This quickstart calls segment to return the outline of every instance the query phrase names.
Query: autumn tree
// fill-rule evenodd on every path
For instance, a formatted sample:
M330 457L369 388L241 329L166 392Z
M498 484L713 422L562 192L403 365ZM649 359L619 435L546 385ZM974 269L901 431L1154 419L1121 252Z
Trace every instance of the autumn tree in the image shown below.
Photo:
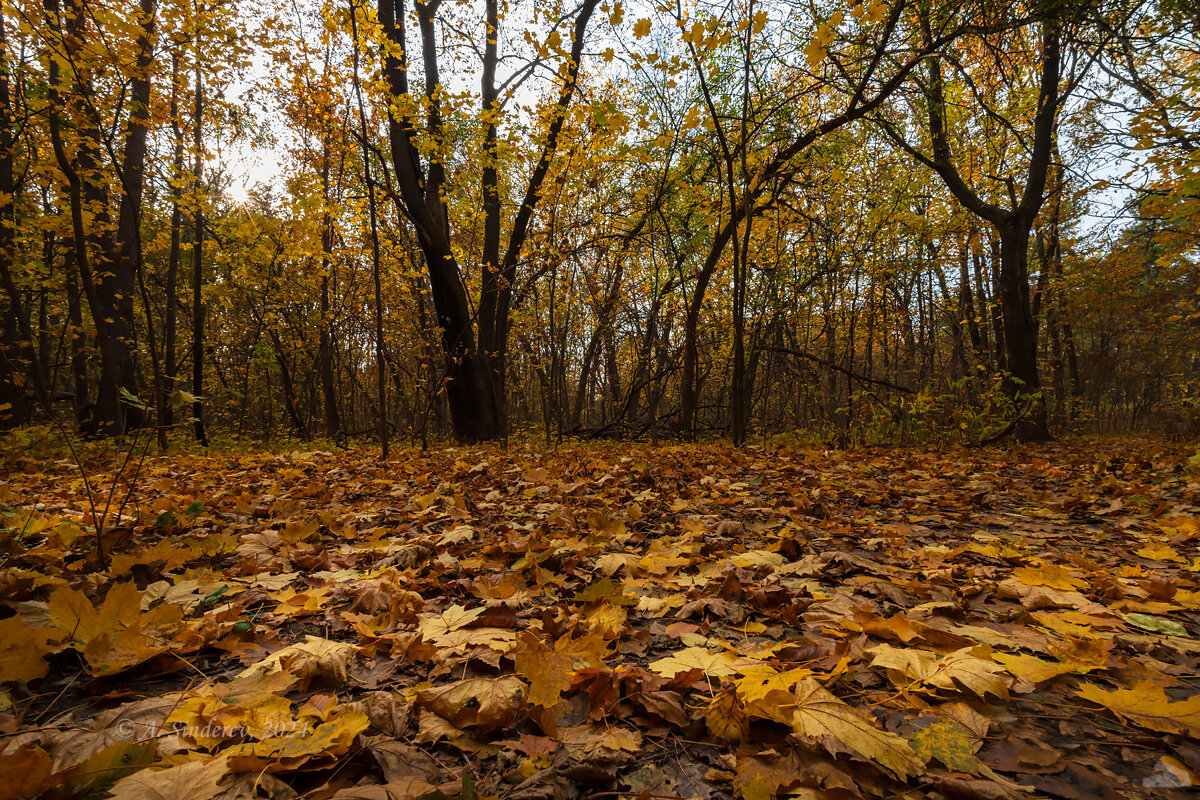
M586 0L572 12L543 14L552 23L549 33L537 35L543 52L502 81L500 43L510 37L498 0L487 0L483 19L451 21L446 16L461 11L436 0L414 4L418 33L410 51L406 5L390 0L380 0L377 10L384 37L384 73L392 98L389 108L389 137L397 190L407 216L415 228L428 270L445 356L446 394L456 437L469 441L496 439L506 431L504 392L512 296L522 253L565 118L575 94L589 23L600 0ZM476 310L472 312L465 281L469 273L455 252L447 205L446 162L450 157L446 127L450 94L440 63L441 37L453 25L467 23L475 28L480 88L478 112L482 135L477 156L483 160L479 178L483 207L483 239L477 271L481 285ZM559 63L552 81L557 95L537 120L537 155L506 226L505 204L513 204L501 184L501 173L507 165L500 146L504 107L514 92L546 58ZM410 69L419 51L423 85L419 97L410 83Z

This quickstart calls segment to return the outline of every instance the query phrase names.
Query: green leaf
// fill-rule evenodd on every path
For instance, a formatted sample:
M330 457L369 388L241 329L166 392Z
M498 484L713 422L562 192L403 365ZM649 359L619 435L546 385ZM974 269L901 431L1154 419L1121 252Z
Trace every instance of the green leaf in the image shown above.
M120 387L120 395L123 401L129 405L142 410L146 410L145 404L134 394L124 387Z
M154 525L158 527L173 527L178 523L173 512L168 510L161 513L156 519Z
M168 402L174 409L178 409L184 406L193 404L201 401L201 398L191 393L181 390L175 390L168 398Z
M191 516L196 516L204 511L204 505L198 500L196 501L192 501L185 510L185 513Z
M206 596L201 601L202 605L210 606L218 602L229 590L229 586L223 585Z
M997 774L976 757L970 734L960 723L950 720L932 725L907 736L914 751L921 760L927 762L934 758L948 769L953 771L983 776L1011 787L1014 785Z
M607 601L615 605L632 605L638 601L630 595L626 595L622 586L617 585L610 578L605 578L589 585L574 595L574 601L584 603Z
M1174 621L1151 616L1139 613L1131 613L1121 615L1125 622L1141 629L1173 636L1187 637L1187 631L1182 624Z

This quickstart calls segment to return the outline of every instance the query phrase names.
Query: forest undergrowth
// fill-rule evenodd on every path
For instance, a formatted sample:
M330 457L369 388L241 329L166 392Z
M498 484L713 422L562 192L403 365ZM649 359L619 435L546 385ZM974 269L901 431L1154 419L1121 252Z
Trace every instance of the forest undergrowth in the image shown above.
M777 447L578 445L553 450L466 448L402 451L385 463L368 450L156 456L133 452L115 480L110 458L43 458L12 447L0 458L3 562L0 575L0 797L217 798L604 798L1159 797L1200 783L1200 454L1159 440L1069 440L1037 446L831 450Z

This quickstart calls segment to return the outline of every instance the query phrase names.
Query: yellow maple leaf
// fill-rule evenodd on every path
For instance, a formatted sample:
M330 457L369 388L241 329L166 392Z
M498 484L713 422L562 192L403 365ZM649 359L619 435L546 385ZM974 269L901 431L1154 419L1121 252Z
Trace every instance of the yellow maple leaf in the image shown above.
M278 672L284 672L298 679L305 679L320 676L342 684L347 680L349 666L359 649L354 644L337 642L309 635L304 642L294 644L279 650L239 673L238 678L247 678L255 676L265 677Z
M804 678L795 688L795 708L792 719L792 726L796 733L819 742L833 754L844 752L856 754L881 765L903 780L924 772L924 764L902 737L880 729L868 715L852 707L827 691L813 678Z
M812 671L802 668L797 668L783 672L778 672L766 664L749 668L743 671L743 677L736 682L736 689L739 697L746 703L752 703L764 699L774 691L790 692L795 683L801 679L812 675Z
M647 18L641 18L634 24L633 32L636 38L642 38L649 34L651 29L651 21Z
M574 672L572 656L550 650L539 637L526 630L518 638L516 647L511 651L517 673L527 679L530 685L527 700L528 704L549 708L557 705L563 691L570 686Z
M1147 559L1162 562L1171 561L1183 563L1185 560L1178 552L1166 544L1159 543L1155 543L1145 547L1135 550L1135 554Z
M754 14L752 33L756 35L760 34L763 30L768 20L768 14L764 11L760 10Z
M132 582L116 583L110 588L100 609L96 609L86 595L79 591L68 587L60 587L53 592L47 604L47 615L54 625L68 635L73 642L83 645L103 633L118 631L135 623L141 613L140 604L141 594Z
M975 743L969 731L958 722L950 720L939 723L917 731L909 737L910 744L920 759L927 762L932 758L937 760L950 770L982 776L1010 787L1018 787L1000 776L974 755Z
M0 676L6 681L27 681L43 677L48 673L49 664L45 661L44 656L56 649L51 643L63 638L57 629L48 627L29 627L17 616L0 620Z
M212 758L203 756L187 762L159 770L148 769L139 771L118 780L110 790L112 800L141 800L147 796L164 800L205 800L214 797L222 791L219 783L229 772L227 754Z
M1088 587L1088 582L1075 576L1068 570L1060 565L1050 564L1044 564L1037 567L1020 567L1013 570L1012 576L1022 583L1031 586L1043 586L1062 591L1069 591Z
M709 703L705 717L706 726L711 734L720 741L734 743L742 741L748 731L748 722L747 715L735 691L728 688L716 694Z
M437 614L422 614L419 623L419 629L426 640L430 641L450 631L465 627L484 613L486 607L480 607L469 610L459 605L452 605L442 612Z
M1194 738L1200 738L1200 696L1194 696L1176 702L1169 698L1161 684L1146 680L1136 684L1131 688L1108 691L1095 684L1084 684L1075 692L1078 696L1109 709L1120 719L1147 729L1165 733L1178 733Z
M992 658L1003 666L1011 674L1030 683L1040 683L1061 675L1076 671L1070 665L1059 662L1046 661L1031 655L1019 654L993 653Z
M319 589L306 589L300 592L288 588L276 596L277 606L273 609L273 613L296 617L313 615L323 611L325 602L331 590L327 588Z
M517 635L511 630L495 628L461 628L433 638L429 641L443 651L449 653L460 653L479 646L484 646L501 653L508 652L512 647Z
M911 648L897 648L884 644L868 650L875 656L871 664L900 674L913 682L947 690L968 689L982 698L988 693L1004 699L1008 694L1008 683L1003 677L1004 669L998 665L975 655L973 647L962 648L939 659L935 653Z
M679 651L672 655L655 661L649 664L650 670L667 677L673 677L680 673L699 668L708 677L727 677L738 673L739 669L735 665L741 660L735 654L728 652L713 653L703 647L690 647Z

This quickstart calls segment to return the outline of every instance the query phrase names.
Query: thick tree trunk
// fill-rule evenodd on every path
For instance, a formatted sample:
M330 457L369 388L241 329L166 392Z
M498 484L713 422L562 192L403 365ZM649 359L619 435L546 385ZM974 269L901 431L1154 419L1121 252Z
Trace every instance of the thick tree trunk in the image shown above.
M134 397L138 395L140 383L135 355L136 349L133 300L142 252L140 230L151 87L150 72L153 56L155 0L140 0L141 27L137 41L138 52L130 90L130 111L127 124L121 170L122 193L119 206L116 246L112 283L112 304L114 311L112 333L117 339L117 371L121 388ZM129 405L126 410L126 428L137 428L144 423L144 412L139 406Z
M1022 441L1043 441L1049 438L1045 401L1041 391L1038 369L1038 343L1037 326L1032 312L1028 274L1028 251L1031 227L1013 219L1000 230L1000 267L998 285L1008 373L1007 387L1009 395L1021 402L1030 404L1016 427L1017 438Z

